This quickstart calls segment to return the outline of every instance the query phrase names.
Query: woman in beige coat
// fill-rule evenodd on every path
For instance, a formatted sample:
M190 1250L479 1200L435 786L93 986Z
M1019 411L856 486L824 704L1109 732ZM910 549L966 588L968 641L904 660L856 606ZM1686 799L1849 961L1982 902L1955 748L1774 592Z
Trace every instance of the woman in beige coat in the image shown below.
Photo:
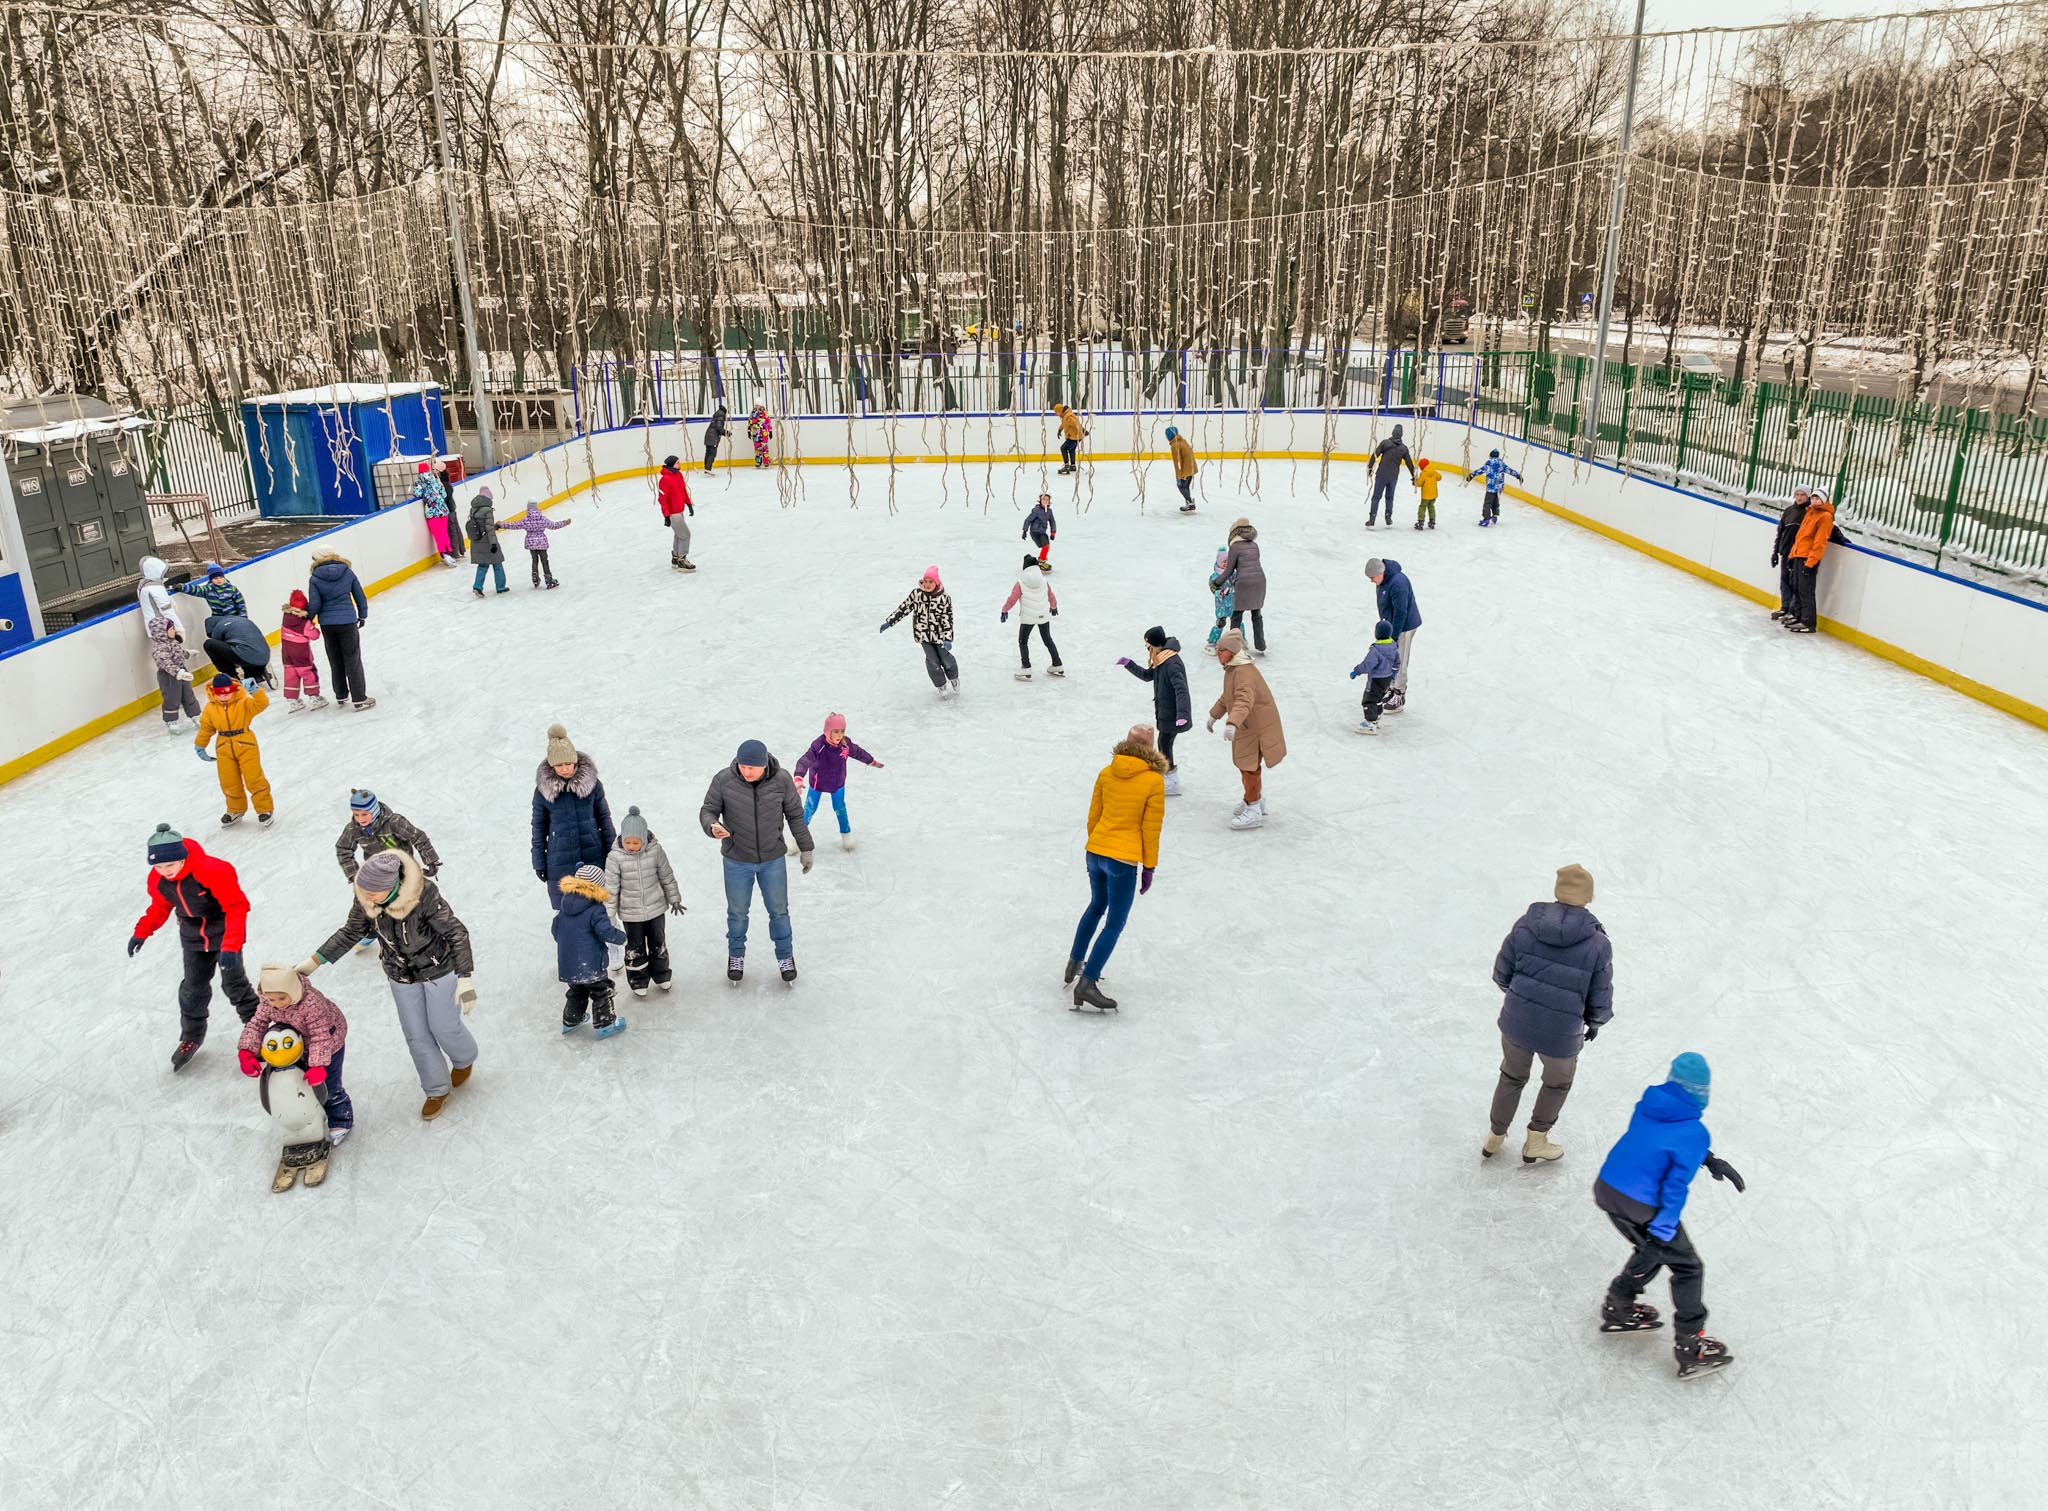
M1210 710L1206 728L1213 732L1220 717L1225 720L1225 735L1231 742L1234 763L1240 771L1244 794L1232 820L1233 830L1261 827L1266 814L1262 793L1262 766L1277 766L1286 756L1286 743L1276 704L1262 674L1251 664L1241 631L1234 628L1220 636L1214 650L1225 671L1222 694Z

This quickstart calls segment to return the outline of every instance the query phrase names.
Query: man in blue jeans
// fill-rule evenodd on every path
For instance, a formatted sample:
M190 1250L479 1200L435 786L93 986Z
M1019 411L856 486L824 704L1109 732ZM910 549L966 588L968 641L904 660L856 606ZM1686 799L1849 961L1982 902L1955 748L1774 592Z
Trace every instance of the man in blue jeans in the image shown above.
M739 746L734 762L713 777L699 815L703 832L721 843L727 910L728 980L736 984L743 979L745 947L754 886L758 885L769 916L769 927L783 981L793 983L797 975L789 910L783 824L787 822L805 874L813 867L814 845L794 783L760 740L750 738Z

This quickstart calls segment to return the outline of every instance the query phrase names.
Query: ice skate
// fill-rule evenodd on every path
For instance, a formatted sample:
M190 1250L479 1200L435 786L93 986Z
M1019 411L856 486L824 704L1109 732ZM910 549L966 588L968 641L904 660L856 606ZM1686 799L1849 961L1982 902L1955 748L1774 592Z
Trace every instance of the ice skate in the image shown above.
M1102 993L1095 979L1082 976L1075 985L1072 998L1075 1009L1091 1008L1102 1013L1118 1011L1116 1001Z
M1355 727L1355 732L1361 735L1377 735L1380 731L1377 722L1362 720Z
M949 687L951 695L956 698L959 696L960 689L957 677L949 680Z
M1262 827L1265 820L1265 813L1261 806L1247 806L1230 821L1230 826L1233 830L1242 831Z
M1428 529L1433 531L1436 527L1436 522L1434 518L1431 518L1427 526Z
M1532 1164L1542 1161L1555 1161L1560 1159L1565 1151L1563 1146L1551 1141L1546 1133L1530 1129L1526 1133L1522 1154L1524 1164Z
M355 711L362 712L374 707L377 700L373 697L365 697L356 700L353 705Z
M243 814L224 812L220 818L220 824L223 828L231 826L241 821Z
M628 1025L628 1021L624 1016L614 1015L601 1024L595 1025L593 1035L594 1039L604 1039L612 1037L624 1031Z
M1503 1146L1505 1135L1489 1132L1482 1144L1481 1154L1483 1159L1490 1159L1498 1153Z
M1425 527L1424 522L1418 519L1413 528L1417 531L1422 531Z
M798 977L798 970L794 958L786 958L778 960L778 966L781 978L786 984L793 984Z
M259 827L268 828L273 824L275 817L274 813L258 813L257 816Z
M447 1099L447 1093L427 1096L423 1102L420 1115L423 1120L432 1120L439 1115Z
M319 694L315 694L305 702L305 706L308 711L316 711L330 706L329 701Z
M559 587L559 582L553 579L548 579L545 584L545 590L553 590Z
M297 698L288 698L287 703L287 714L295 715L306 711L303 702Z
M631 986L630 989L633 995L638 998L644 998L648 996L648 988L645 986Z
M486 595L481 588L472 588L474 598L480 600L484 599Z
M686 558L685 558L678 563L679 569L687 574L697 570L695 564Z
M1405 691L1396 689L1389 692L1383 705L1383 713L1397 713L1402 711L1405 706Z
M587 1018L587 1013L583 1008L571 1009L565 1006L561 1021L561 1030L564 1035L571 1034L583 1026Z
M1033 672L1029 669L1022 669L1013 674L1013 679L1022 682L1029 682L1033 680Z
M1164 776L1164 796L1172 797L1181 795L1181 786L1178 769L1170 769Z
M1800 634L1813 634L1817 632L1816 627L1806 625L1802 623L1793 623L1787 625L1791 633Z
M1645 1303L1633 1302L1625 1306L1618 1305L1611 1296L1602 1300L1599 1331L1604 1334L1654 1330L1662 1327L1663 1321L1658 1309Z
M846 832L840 836L842 852L852 852L856 848L854 835L850 832Z
M1071 986L1082 969L1082 962L1077 959L1069 958L1064 965L1063 983Z
M1677 1362L1678 1377L1683 1379L1714 1371L1733 1362L1734 1357L1722 1342L1706 1336L1700 1331L1690 1334L1675 1335L1673 1352Z
M1192 503L1185 503L1180 507L1179 512L1183 514L1190 514L1196 511L1196 506Z
M190 1040L180 1042L175 1048L171 1057L171 1065L174 1072L182 1069L197 1052L201 1045L201 1041Z
M744 971L744 957L738 956L729 956L727 967L727 976L730 983L737 985L742 982Z
M1050 675L1056 678L1063 678L1065 674L1064 666L1055 663L1049 670Z
M331 1127L328 1134L328 1141L331 1147L339 1147L349 1136L352 1132L352 1128L344 1127Z
M673 978L658 981L656 984L664 993L670 992L673 988Z

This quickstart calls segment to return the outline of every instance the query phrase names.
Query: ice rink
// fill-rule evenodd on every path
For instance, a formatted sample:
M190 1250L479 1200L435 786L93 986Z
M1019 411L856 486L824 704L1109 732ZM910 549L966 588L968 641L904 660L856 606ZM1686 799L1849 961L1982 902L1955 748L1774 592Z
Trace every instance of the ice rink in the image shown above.
M260 719L279 826L219 831L215 775L148 715L0 790L6 931L0 1095L0 1506L67 1507L1274 1508L2012 1508L2033 1503L2048 1467L2048 1377L2032 1305L2048 1279L2048 1144L2040 1136L2048 735L1827 638L1785 636L1748 602L1510 501L1502 529L1477 531L1477 488L1446 486L1436 532L1362 530L1361 471L1264 464L1256 497L1236 468L1206 467L1201 513L1178 517L1165 468L1057 479L1056 634L1071 675L1016 684L1014 626L999 626L1037 473L910 469L897 478L811 469L795 508L752 471L697 478L696 575L674 575L648 485L620 484L557 509L557 593L529 592L516 535L505 536L514 595L473 601L467 568L423 575L376 599L363 641L376 710ZM331 850L357 783L428 830L477 951L477 1075L430 1125L375 961L358 955L317 978L346 1012L357 1129L321 1190L268 1193L276 1150L219 997L205 1050L174 1078L176 930L126 960L152 825L165 820L236 863L253 901L247 960L296 962L342 922L350 897ZM1269 826L1229 832L1236 780L1220 739L1186 736L1157 873L1109 969L1118 1017L1068 1012L1059 973L1080 907L1089 783L1151 692L1113 664L1159 622L1185 644L1199 713L1222 680L1201 647L1213 553L1240 513L1261 528L1273 685L1292 753L1268 778ZM672 929L679 989L622 1006L632 1027L610 1042L562 1038L548 903L528 864L528 801L549 722L595 758L617 816L638 803L674 862L691 912ZM1680 1385L1668 1334L1597 1336L1594 1307L1624 1253L1588 1190L1635 1099L1686 1048L1713 1062L1710 1130L1749 1192L1699 1177L1686 1213L1732 1368ZM1551 1168L1477 1157L1499 1053L1490 962L1508 926L1570 860L1588 867L1616 954L1616 1019L1584 1055ZM695 826L707 780L752 736L790 766L833 709L884 763L849 779L858 851L841 853L821 812L816 871L791 878L799 984L778 982L758 909L749 981L726 986L718 850ZM1408 708L1377 741L1354 737L1375 552L1405 564L1423 611ZM936 701L906 625L875 629L932 562L955 597L963 696Z

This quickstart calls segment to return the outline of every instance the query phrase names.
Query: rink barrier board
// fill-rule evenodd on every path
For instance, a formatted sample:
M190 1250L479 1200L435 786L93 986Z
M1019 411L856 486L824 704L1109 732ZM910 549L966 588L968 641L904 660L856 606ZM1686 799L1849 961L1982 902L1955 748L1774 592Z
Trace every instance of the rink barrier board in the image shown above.
M2047 709L1839 619L1823 615L1820 628L1850 644L2038 727L2048 728ZM1775 596L1764 588L1524 489L1510 486L1508 496L1758 603L1769 604ZM771 466L939 465L948 466L1051 464L1058 452L1026 449L934 454L920 450L885 451L874 454L801 455L780 446ZM581 446L592 464L600 449L618 453L618 443L639 437L645 455L656 449L648 443L656 428L688 429L680 420L660 427L639 425L573 438L466 480L457 493L460 508L479 486L498 480L514 483L536 468L551 482L556 455ZM154 688L0 764L1 785L161 705ZM1251 461L1366 465L1371 457L1362 451L1256 447L1236 449L1208 445L1201 451L1202 462ZM659 466L643 464L588 473L534 500L545 511L597 487L656 476ZM1990 595L2038 612L2042 606L1990 587L1955 578L1853 543L1838 548L1925 574L1948 586ZM395 516L410 515L424 537L424 521L411 506L348 522L230 569L230 575L314 546L331 535ZM1596 463L1590 465L1628 485L1655 487L1769 526L1773 522L1703 495ZM429 551L365 583L366 596L375 596L437 565L440 558ZM1505 447L1520 445L1526 463L1533 453L1555 457L1578 469L1588 463L1482 426L1443 421L1446 430L1499 436ZM1090 451L1083 465L1168 460L1167 451ZM131 607L64 631L12 654L23 657L63 636L126 620ZM1020 425L1019 416L931 417L966 428L969 417ZM720 468L754 468L752 454L742 451L715 464ZM834 416L796 417L811 424L878 424ZM1293 419L1329 422L1331 414L1308 410L1272 430L1293 430ZM1334 417L1354 422L1376 417L1372 411L1344 412ZM781 437L796 434L793 423L785 419ZM1188 416L1191 426L1207 429L1200 417ZM1173 417L1156 413L1156 423ZM1217 418L1244 418L1243 412Z

